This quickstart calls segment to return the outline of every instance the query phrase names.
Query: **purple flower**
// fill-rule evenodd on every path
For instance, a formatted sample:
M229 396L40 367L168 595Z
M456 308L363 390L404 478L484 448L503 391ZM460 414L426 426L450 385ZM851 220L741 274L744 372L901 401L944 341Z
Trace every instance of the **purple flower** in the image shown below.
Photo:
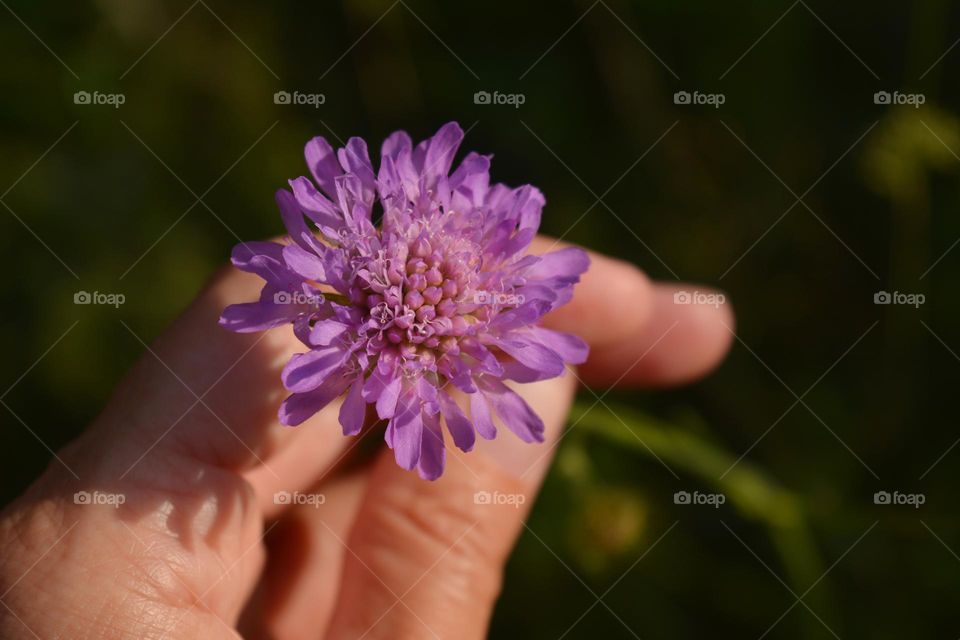
M424 479L437 479L444 470L445 448L441 417L457 448L471 451L477 434L489 440L496 436L495 416L524 442L544 441L544 423L504 381L529 382L561 376L567 363L582 364L589 348L580 338L536 326L541 316L571 300L573 286L590 263L584 250L569 247L540 256L525 255L539 225L544 196L529 184L515 189L489 182L490 157L470 152L451 174L453 160L464 134L454 122L414 147L406 132L394 132L382 145L379 172L373 169L364 140L353 137L337 152L320 136L306 143L305 157L314 181L302 176L290 182L291 191L279 190L275 197L291 241L287 245L270 242L242 243L233 249L234 266L266 280L259 301L228 306L219 324L236 332L261 331L290 323L308 351L292 356L280 377L290 393L279 410L281 424L296 426L345 393L339 417L345 435L358 435L364 424L367 404L374 404L379 418L388 421L385 438L401 468L416 469ZM449 393L456 388L469 398L469 417Z

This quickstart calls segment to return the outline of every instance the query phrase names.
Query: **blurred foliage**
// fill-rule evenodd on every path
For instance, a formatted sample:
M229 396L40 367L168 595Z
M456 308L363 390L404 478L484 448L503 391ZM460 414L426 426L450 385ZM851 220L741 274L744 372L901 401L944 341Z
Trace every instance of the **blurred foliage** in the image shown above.
M0 21L1 64L0 245L9 274L3 279L4 427L4 502L24 489L60 447L89 423L142 348L119 321L146 337L157 335L184 307L237 241L281 233L271 193L304 171L300 150L310 135L375 140L400 127L421 138L452 118L469 130L464 147L495 154L494 177L508 183L533 182L548 195L544 231L639 264L658 279L700 281L725 289L737 310L740 342L719 372L692 387L653 394L613 392L598 404L586 393L510 567L493 637L582 638L722 636L771 638L956 637L952 598L960 566L945 545L960 551L953 485L957 470L955 388L960 369L960 305L951 285L960 270L958 85L960 8L943 0L920 3L731 3L621 0L466 4L432 0L284 3L152 0L61 3L8 0ZM928 501L921 511L872 504L875 491L924 492ZM119 309L72 304L80 290L124 293L128 302ZM676 491L723 492L729 500L718 508L673 504ZM80 90L124 93L127 101L118 109L73 104ZM525 94L521 108L474 104L473 94L479 90ZM879 290L925 294L921 308L872 304ZM875 91L923 93L919 109L874 104ZM725 94L722 108L673 104L680 90ZM325 94L320 108L273 103L280 90Z
M927 176L932 172L949 172L957 170L954 164L957 160L952 150L960 147L960 123L953 115L934 108L925 109L922 115L917 113L917 109L903 108L892 111L868 144L863 157L864 170L869 185L880 194L897 203L909 204L910 200L922 198L927 189Z

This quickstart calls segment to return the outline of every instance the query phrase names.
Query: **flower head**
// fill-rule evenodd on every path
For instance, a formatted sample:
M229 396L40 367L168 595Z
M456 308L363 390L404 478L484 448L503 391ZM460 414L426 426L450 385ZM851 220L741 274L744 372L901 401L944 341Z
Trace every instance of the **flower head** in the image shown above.
M567 363L583 363L588 348L579 338L536 326L542 315L566 303L589 261L584 251L572 247L537 256L525 254L538 229L544 198L537 188L527 185L515 189L489 182L490 156L470 153L449 173L464 132L453 122L414 147L406 132L394 132L382 145L379 171L373 169L364 140L352 137L343 149L335 150L320 136L309 141L304 154L314 181L302 176L289 182L292 191L278 190L276 200L290 238L290 243L256 242L238 244L231 255L234 266L266 280L259 301L228 306L221 316L220 325L237 332L262 331L289 323L308 350L292 356L280 377L289 392L278 413L282 424L296 426L345 393L339 417L345 435L357 435L364 426L367 404L373 404L380 419L388 421L385 437L399 465L432 480L442 475L445 458L443 422L455 445L466 452L473 448L477 434L489 440L496 436L495 416L524 442L544 441L544 422L504 381L529 382L561 376ZM451 396L455 389L469 397L469 415Z

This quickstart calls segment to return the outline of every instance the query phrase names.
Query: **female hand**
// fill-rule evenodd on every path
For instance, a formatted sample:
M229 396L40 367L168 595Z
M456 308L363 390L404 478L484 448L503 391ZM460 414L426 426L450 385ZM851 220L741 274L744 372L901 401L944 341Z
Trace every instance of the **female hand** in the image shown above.
M278 374L288 357L302 348L288 329L242 336L219 328L217 318L225 304L255 298L261 284L257 277L230 269L222 271L180 318L146 352L88 431L65 449L33 486L0 516L0 638L210 638L269 637L280 639L485 638L506 561L562 434L578 380L594 386L655 386L682 383L704 374L720 361L731 341L732 316L726 306L675 305L677 285L653 284L630 264L592 254L592 266L575 290L574 300L545 318L550 327L578 334L592 345L588 363L558 379L517 387L546 423L546 443L527 445L505 432L466 455L450 447L446 473L433 483L397 467L390 451L379 451L374 462L361 468L344 465L358 439L341 436L335 403L297 428L280 427L275 412L285 393ZM555 248L553 240L538 239L535 254ZM507 497L485 504L477 492Z

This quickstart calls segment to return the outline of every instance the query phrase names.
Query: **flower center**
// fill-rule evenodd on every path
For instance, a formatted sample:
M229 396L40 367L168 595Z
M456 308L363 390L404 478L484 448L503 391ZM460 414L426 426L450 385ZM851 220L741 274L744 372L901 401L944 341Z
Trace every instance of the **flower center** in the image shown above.
M427 367L444 355L457 356L472 324L488 319L489 314L483 303L477 304L474 293L479 279L480 253L475 244L467 240L447 237L442 232L429 238L424 232L410 241L391 243L367 259L365 266L358 270L352 294L353 301L366 310L368 317L366 325L369 355L374 355L387 350L394 352L405 360L418 360Z

